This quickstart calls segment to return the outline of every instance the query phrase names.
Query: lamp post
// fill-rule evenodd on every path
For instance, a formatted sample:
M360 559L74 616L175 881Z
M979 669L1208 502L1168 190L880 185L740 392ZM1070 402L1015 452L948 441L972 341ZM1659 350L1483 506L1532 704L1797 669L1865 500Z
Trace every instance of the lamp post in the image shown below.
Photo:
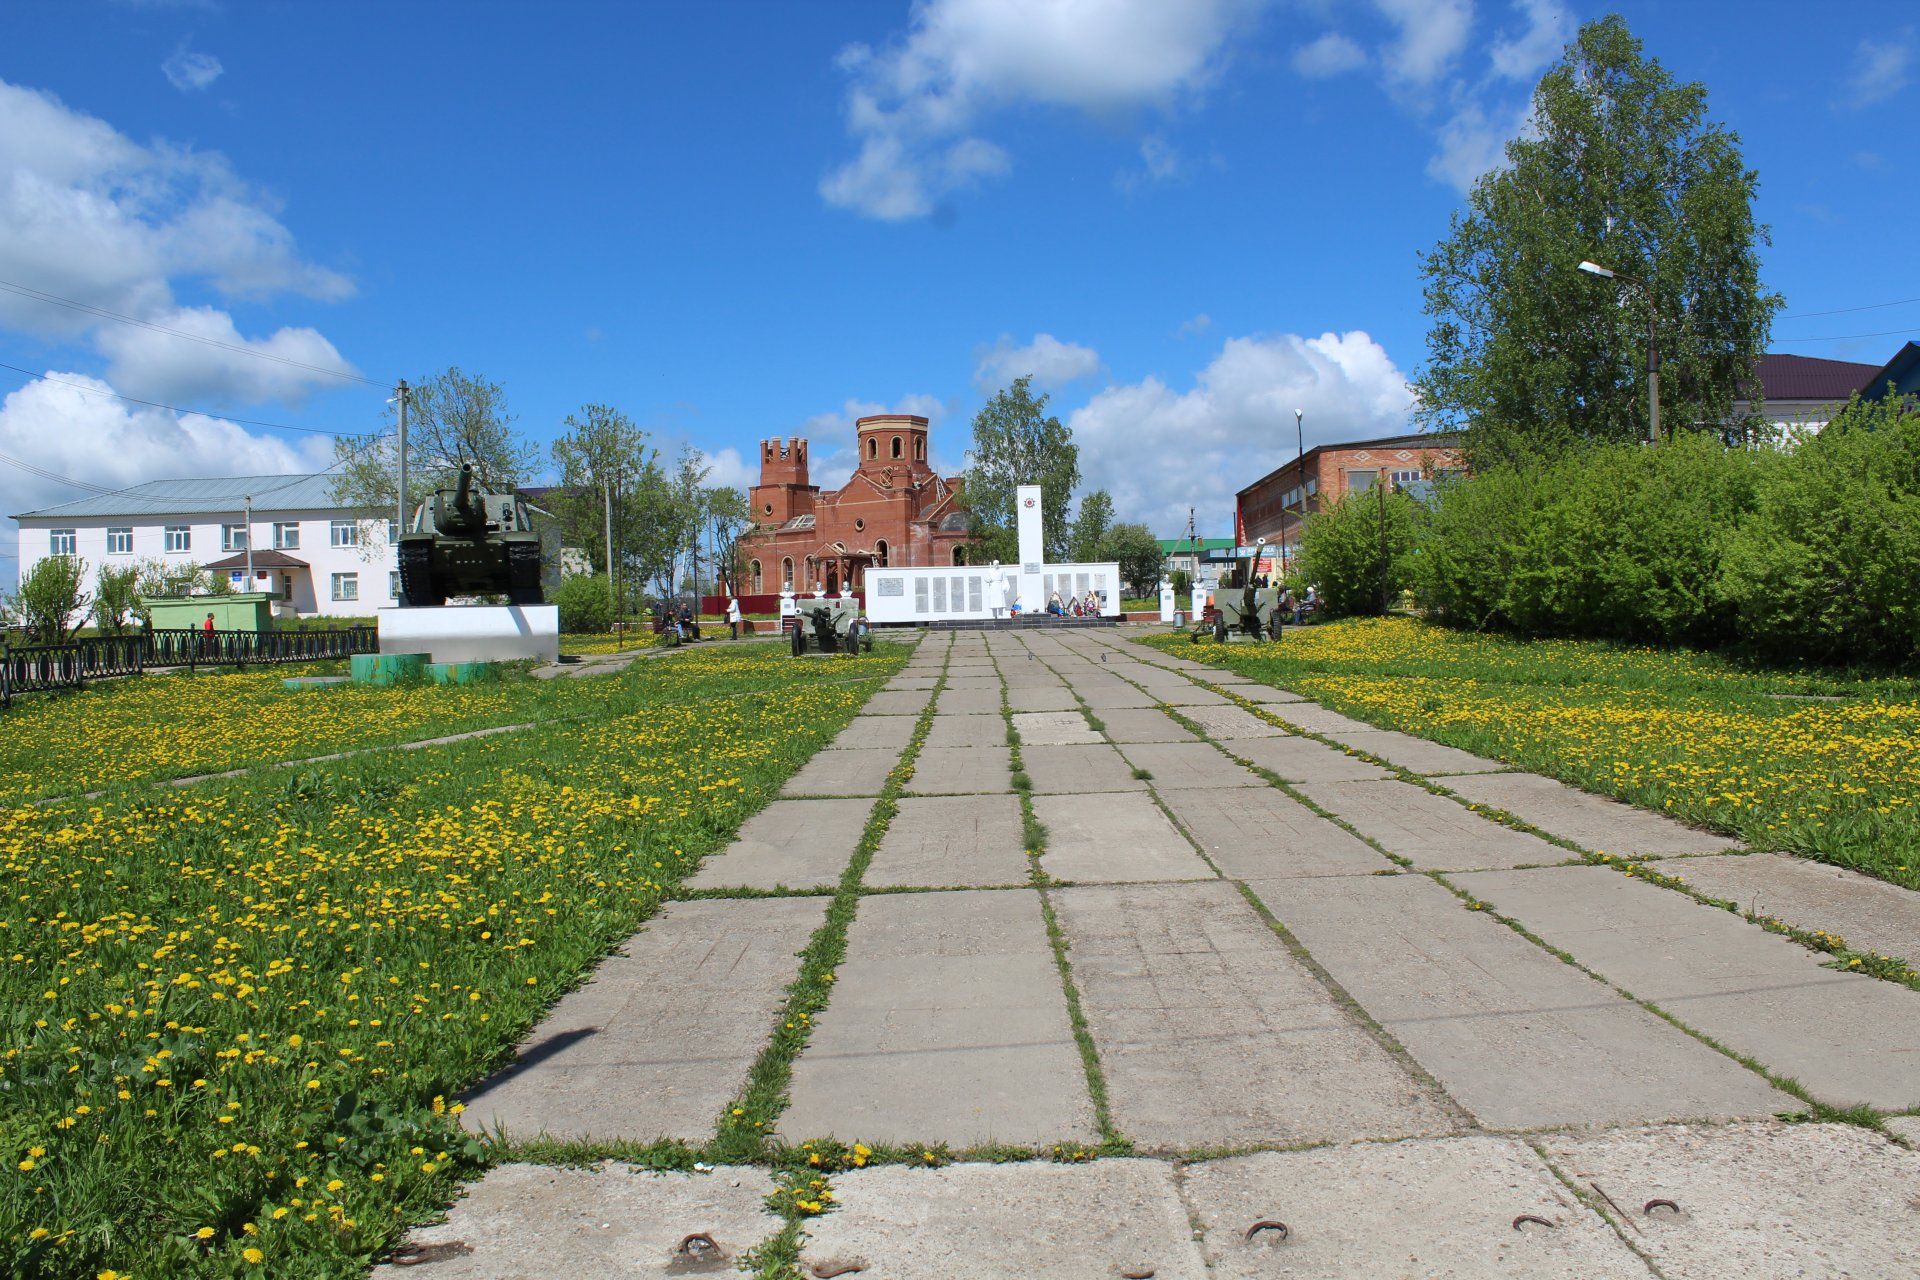
M1579 265L1579 270L1604 278L1640 288L1648 294L1648 340L1646 369L1648 376L1649 413L1648 444L1657 444L1659 439L1660 421L1657 338L1655 329L1656 311L1651 291L1646 282L1584 259Z

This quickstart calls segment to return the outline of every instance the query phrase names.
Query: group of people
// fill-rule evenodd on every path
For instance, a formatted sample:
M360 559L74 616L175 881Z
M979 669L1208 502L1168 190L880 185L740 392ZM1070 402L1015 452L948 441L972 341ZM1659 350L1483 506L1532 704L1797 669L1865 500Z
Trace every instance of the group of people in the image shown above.
M1075 598L1065 603L1057 590L1051 594L1046 611L1051 615L1063 617L1083 617L1100 615L1100 605L1097 595L1093 590L1089 590L1083 599Z

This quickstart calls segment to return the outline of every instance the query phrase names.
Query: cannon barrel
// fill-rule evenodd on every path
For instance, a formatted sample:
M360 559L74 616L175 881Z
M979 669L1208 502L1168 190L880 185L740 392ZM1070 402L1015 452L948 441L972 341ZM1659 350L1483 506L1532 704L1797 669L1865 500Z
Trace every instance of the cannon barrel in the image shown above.
M471 463L463 463L458 478L454 501L455 509L464 514L472 503L472 495L473 469Z

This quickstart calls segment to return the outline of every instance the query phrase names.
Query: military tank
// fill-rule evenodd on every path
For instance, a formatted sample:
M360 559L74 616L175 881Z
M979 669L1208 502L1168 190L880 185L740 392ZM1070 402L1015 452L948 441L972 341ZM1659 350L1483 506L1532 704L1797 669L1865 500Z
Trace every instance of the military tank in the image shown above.
M513 605L542 604L540 536L534 531L524 502L516 494L491 492L478 488L470 463L462 466L455 488L438 490L421 505L411 529L402 533L397 547L402 607L441 606L451 596L504 594Z
M1191 637L1196 643L1210 635L1217 642L1226 643L1230 635L1241 634L1254 641L1265 639L1277 641L1282 637L1282 620L1279 608L1281 589L1264 580L1259 574L1260 552L1257 548L1253 554L1236 559L1233 568L1214 590L1212 627L1196 626Z

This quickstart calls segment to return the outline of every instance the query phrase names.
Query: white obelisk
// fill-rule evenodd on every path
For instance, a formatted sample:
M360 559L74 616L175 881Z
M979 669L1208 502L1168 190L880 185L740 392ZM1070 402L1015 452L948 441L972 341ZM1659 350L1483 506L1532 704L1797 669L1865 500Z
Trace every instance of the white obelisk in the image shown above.
M1043 611L1046 606L1043 589L1043 564L1045 557L1042 523L1042 487L1037 485L1019 485L1016 491L1016 521L1019 562L1017 591L1021 610L1031 612Z

